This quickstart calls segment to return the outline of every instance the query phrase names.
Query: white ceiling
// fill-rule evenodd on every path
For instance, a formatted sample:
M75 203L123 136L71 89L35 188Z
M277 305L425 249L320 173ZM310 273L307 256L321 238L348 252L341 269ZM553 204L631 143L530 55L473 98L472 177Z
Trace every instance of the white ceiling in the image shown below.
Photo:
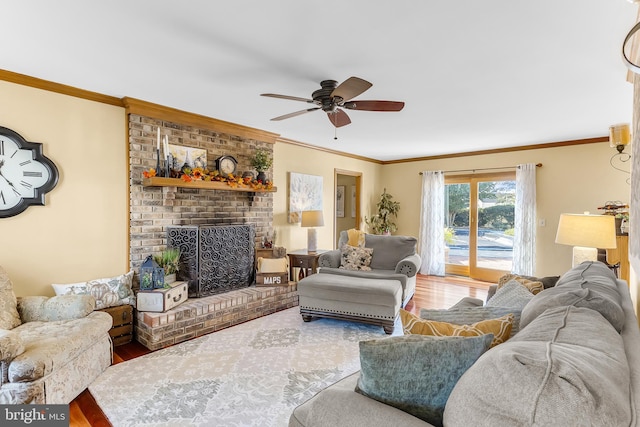
M625 81L626 72L620 53L623 38L634 23L637 7L623 0L386 0L312 1L296 0L134 0L87 1L83 0L3 0L0 48L0 68L117 97L131 97L280 134L284 138L380 160L393 160L605 136L611 124L632 121L632 85ZM348 111L352 124L338 129L338 141L334 140L334 129L324 113L317 111L275 123L271 118L310 107L305 103L258 96L266 92L309 98L321 80L332 79L341 82L354 75L374 83L372 88L357 98L403 101L407 104L402 112Z

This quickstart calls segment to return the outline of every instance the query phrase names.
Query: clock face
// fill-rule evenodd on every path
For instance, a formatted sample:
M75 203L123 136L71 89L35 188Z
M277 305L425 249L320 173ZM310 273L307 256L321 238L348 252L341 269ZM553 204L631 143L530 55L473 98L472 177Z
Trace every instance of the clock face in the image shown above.
M0 126L0 218L10 217L19 214L31 205L44 205L44 194L54 188L58 179L58 171L54 164L42 154L42 144L29 142L13 131Z
M217 159L217 169L222 175L227 176L230 174L234 174L236 170L237 165L237 161L231 156L222 156Z

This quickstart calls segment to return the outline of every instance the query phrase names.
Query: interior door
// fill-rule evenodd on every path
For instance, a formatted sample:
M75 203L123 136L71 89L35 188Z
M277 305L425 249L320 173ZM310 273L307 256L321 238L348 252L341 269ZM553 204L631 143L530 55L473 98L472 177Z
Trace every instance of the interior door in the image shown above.
M362 173L353 171L334 169L334 180L335 184L334 193L334 199L335 203L334 208L334 248L337 248L339 237L341 231L353 228L360 229L360 190Z
M465 276L480 280L495 282L503 275L511 271L513 260L513 248L515 197L515 171L490 174L458 175L445 178L445 213L446 273Z

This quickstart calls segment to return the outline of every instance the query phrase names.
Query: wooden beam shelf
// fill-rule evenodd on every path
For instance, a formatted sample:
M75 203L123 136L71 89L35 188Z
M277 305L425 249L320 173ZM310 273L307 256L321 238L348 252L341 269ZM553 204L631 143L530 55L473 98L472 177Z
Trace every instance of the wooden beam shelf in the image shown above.
M242 192L259 193L277 192L277 187L273 187L269 189L257 189L247 186L230 187L226 182L214 181L209 181L195 180L190 182L186 182L179 178L150 177L152 178L143 178L143 187L173 187L190 188L203 189L218 190Z

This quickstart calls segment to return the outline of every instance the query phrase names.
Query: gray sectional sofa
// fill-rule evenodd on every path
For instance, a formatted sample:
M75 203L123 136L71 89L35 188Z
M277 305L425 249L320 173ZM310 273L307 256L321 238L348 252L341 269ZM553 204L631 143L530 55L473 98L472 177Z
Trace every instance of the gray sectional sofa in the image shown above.
M447 426L523 426L528 425L551 426L640 426L640 334L627 283L617 279L603 263L585 262L564 274L554 287L544 290L531 298L520 311L520 330L507 341L484 352L456 381L444 402L440 420ZM361 373L357 372L325 389L295 409L290 418L289 427L319 427L348 426L352 427L423 426L435 425L397 408L404 406L396 401L382 402L356 391ZM429 369L424 359L416 358L414 380L423 371ZM407 393L424 385L413 383L409 380L406 385ZM398 340L404 337L391 337L381 339ZM393 369L393 360L389 360L388 368Z

